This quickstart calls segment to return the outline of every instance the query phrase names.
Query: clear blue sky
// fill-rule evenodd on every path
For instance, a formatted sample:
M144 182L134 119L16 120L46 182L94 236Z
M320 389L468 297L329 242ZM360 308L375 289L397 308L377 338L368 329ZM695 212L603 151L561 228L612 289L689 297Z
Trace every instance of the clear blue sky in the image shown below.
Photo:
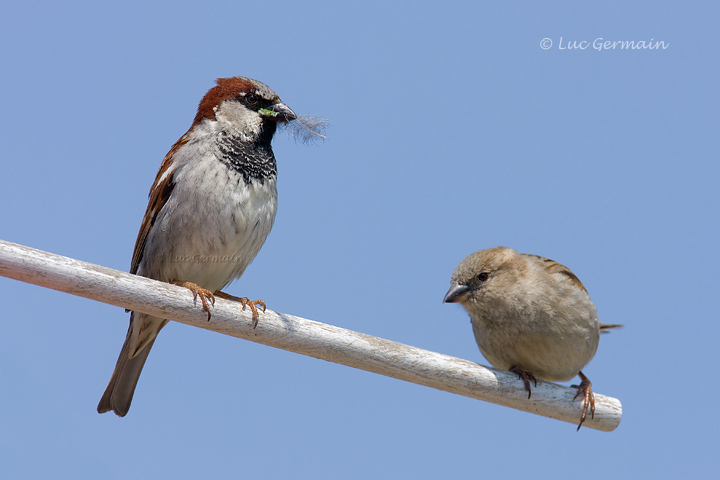
M126 332L129 315L116 307L0 278L0 467L7 478L123 479L128 478L558 478L705 478L718 472L717 364L719 331L717 310L720 166L718 150L718 6L654 2L607 2L577 5L566 2L451 3L333 2L36 2L5 4L0 21L2 79L0 229L2 239L126 271L154 175L168 148L189 126L201 97L217 77L243 75L268 83L294 111L330 119L327 141L306 147L281 134L274 141L279 171L280 210L270 237L254 263L227 292L266 300L272 309L487 364L475 345L467 315L459 306L441 304L456 263L475 250L502 245L555 259L571 268L588 287L602 321L627 325L602 338L597 356L585 370L597 392L621 399L625 418L612 434L585 429L577 433L572 425L173 323L162 332L149 359L127 418L95 413ZM664 41L666 50L596 50L591 42L602 41ZM569 42L589 42L586 49L568 49Z

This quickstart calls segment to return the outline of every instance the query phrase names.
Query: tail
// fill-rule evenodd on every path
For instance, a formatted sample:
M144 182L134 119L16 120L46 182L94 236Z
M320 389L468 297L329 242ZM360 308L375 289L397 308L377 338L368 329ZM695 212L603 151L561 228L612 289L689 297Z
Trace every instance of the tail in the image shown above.
M622 328L624 326L621 324L605 324L601 322L600 323L600 333L609 333L609 330L612 329L618 328Z
M97 408L98 413L104 413L113 410L118 416L123 417L128 413L139 378L146 360L159 331L168 321L132 312L128 332L111 378Z

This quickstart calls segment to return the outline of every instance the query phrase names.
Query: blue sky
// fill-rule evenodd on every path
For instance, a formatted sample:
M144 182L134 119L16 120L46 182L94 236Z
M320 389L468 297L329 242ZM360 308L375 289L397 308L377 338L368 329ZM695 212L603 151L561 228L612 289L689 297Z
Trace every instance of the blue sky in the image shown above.
M717 472L716 378L719 205L717 5L667 2L538 3L298 2L210 2L12 2L0 18L2 81L0 239L127 271L151 183L165 153L190 124L200 99L217 77L243 75L268 83L294 111L330 119L327 141L305 146L282 134L274 142L279 172L280 207L273 232L255 261L227 292L266 300L270 308L486 364L474 342L468 317L460 306L441 304L455 265L471 251L501 245L552 258L572 268L590 291L602 321L626 326L603 337L596 357L585 370L597 392L621 399L625 416L616 432L576 431L572 425L173 323L163 330L150 356L127 418L95 412L127 330L128 315L120 308L1 278L0 365L0 465L9 478L458 478L555 478L558 471L587 478L703 478ZM602 41L664 41L666 50L598 50L591 42ZM589 43L587 49L560 49L572 41Z

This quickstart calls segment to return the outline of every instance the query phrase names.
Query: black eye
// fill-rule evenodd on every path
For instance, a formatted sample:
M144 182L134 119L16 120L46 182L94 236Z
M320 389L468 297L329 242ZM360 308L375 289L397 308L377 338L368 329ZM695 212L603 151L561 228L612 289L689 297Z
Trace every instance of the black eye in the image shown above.
M246 94L244 98L246 103L248 106L252 106L256 105L259 101L259 99L255 93L251 92L247 94Z
M477 277L478 280L482 282L486 281L488 279L489 275L487 272L481 272Z

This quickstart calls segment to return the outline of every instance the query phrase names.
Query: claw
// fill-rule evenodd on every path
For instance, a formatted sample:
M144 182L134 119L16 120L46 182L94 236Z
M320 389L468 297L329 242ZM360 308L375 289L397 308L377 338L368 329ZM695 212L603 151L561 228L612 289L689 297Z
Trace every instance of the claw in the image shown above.
M594 418L595 406L595 402L594 393L592 392L591 383L587 377L580 371L579 374L582 382L578 385L572 385L571 387L579 389L573 400L575 400L582 395L583 403L583 407L579 424L577 430L579 430L585 420L588 409L590 408L591 418Z
M515 366L510 368L510 372L516 373L519 377L524 382L525 390L528 391L528 399L532 398L531 397L531 392L530 381L534 381L535 387L537 387L537 380L533 374L529 372L525 371L518 367Z
M246 297L238 297L219 291L214 293L222 298L241 302L243 312L248 305L252 313L253 328L257 327L259 320L259 312L257 306L262 307L263 314L266 310L266 303L262 300L250 300Z
M211 303L214 307L215 301L215 297L212 292L208 290L198 286L197 284L190 282L172 282L178 285L184 287L190 290L193 294L193 301L195 302L199 296L201 301L203 309L208 315L208 322L211 317L210 306ZM210 302L207 302L209 298Z
M240 301L242 305L242 309L245 310L245 307L249 305L252 313L253 328L256 328L259 320L259 313L257 308L257 304L263 308L263 314L266 310L266 304L261 300L250 301L247 297L241 297Z

